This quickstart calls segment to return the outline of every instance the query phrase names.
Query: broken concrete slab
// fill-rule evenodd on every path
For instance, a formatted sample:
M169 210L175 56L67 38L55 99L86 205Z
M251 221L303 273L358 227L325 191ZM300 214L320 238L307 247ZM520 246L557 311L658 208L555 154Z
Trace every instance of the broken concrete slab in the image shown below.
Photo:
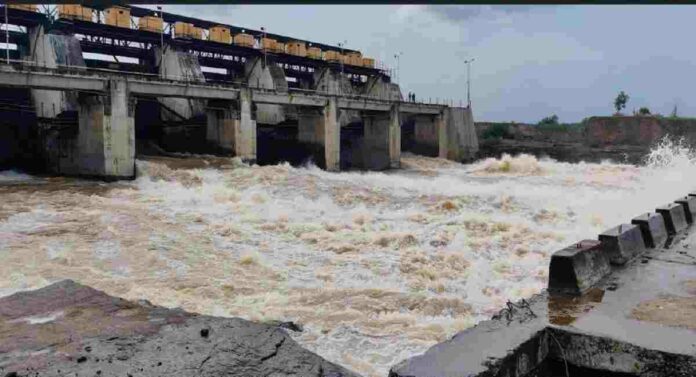
M656 212L662 214L664 219L667 230L669 235L674 235L686 229L688 225L686 219L686 214L685 207L679 204L675 203L670 203L656 209Z
M608 255L612 264L619 265L623 265L631 259L638 255L642 254L646 250L640 227L632 224L622 224L601 233L598 237L602 245L603 252Z
M604 252L600 241L590 240L583 240L554 253L551 258L549 269L549 278L548 289L550 293L555 294L580 295L591 287L611 272L609 255Z
M357 377L355 373L325 360L300 346L279 327L260 324L237 318L223 318L192 314L180 310L153 306L146 302L132 302L110 296L100 291L66 280L35 291L23 292L0 299L0 375L83 376L181 376L185 375L208 376L280 376Z
M675 200L675 203L680 204L684 206L687 223L689 224L693 223L696 216L696 196L686 196Z
M391 368L389 377L443 377L476 376L523 376L532 371L548 356L548 340L544 334L546 323L545 318L547 295L542 294L522 303L503 310L491 320L482 322L477 325L458 334L448 341L435 345L424 354L403 361Z
M633 218L631 223L639 226L643 236L644 243L647 248L660 248L664 246L668 236L667 230L663 216L659 213L647 213Z

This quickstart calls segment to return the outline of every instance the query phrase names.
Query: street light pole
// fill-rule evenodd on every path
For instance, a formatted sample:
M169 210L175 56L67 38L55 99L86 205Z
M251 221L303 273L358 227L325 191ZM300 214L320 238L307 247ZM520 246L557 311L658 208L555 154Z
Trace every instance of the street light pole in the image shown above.
M163 41L164 25L164 21L163 17L162 8L161 6L157 6L158 13L160 18L162 18L162 26L160 32L160 43L161 41L160 48L160 63L159 61L160 67L160 77L163 78L164 76L163 67L164 69L163 62L163 56L164 46Z
M475 60L473 57L472 59L466 60L464 61L467 65L467 103L469 108L471 107L470 90L470 63L474 61Z
M266 39L267 41L266 35L266 31L264 27L260 27L263 32L263 44L264 62L264 69L267 65L267 52L268 46L266 46Z
M396 54L394 54L394 56L396 60L396 71L395 80L397 84L399 84L400 72L400 63L399 65L400 60L400 56L403 55L403 52L399 52Z
M341 64L341 74L339 82L339 93L343 95L343 86L341 82L344 72L344 60L343 49L345 45L346 43L347 45L347 40L342 41L344 42L338 42L338 46L339 46L341 50L341 54L339 59Z

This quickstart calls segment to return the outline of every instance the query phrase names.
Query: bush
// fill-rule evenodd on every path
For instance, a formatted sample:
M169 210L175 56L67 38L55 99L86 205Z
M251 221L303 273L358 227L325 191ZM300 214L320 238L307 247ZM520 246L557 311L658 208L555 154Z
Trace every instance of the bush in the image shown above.
M504 123L495 123L483 132L482 137L484 139L494 139L509 138L510 136L509 125Z
M544 118L540 121L538 123L539 126L546 125L557 125L559 124L559 120L558 116L554 114L554 115L547 117Z
M641 115L649 115L651 114L650 110L646 107L641 107L638 112Z

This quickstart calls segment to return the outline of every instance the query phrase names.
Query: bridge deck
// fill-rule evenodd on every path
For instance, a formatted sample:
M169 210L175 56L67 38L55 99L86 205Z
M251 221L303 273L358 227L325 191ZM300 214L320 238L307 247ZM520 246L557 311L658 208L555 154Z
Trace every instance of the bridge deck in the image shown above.
M229 85L198 83L176 80L163 79L152 75L140 75L115 71L91 69L80 67L67 67L51 68L23 65L8 66L4 65L0 67L0 86L53 90L72 90L99 93L106 93L109 87L109 80L126 80L129 92L133 94L143 96L235 100L239 97L239 91L248 87ZM386 112L390 110L392 105L399 103L400 112L413 114L438 115L447 106L388 100L366 96L345 96L314 91L294 90L285 92L251 87L252 100L257 103L314 107L324 107L330 97L337 97L338 107L343 109Z

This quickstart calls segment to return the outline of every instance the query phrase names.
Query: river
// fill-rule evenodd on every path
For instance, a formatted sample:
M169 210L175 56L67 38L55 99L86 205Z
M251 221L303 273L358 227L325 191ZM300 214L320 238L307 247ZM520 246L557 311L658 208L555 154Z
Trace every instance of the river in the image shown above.
M583 238L596 239L598 233L666 203L696 187L696 160L689 149L666 140L648 155L644 167L612 163L566 163L524 155L464 164L406 154L402 159L403 169L386 172L325 172L313 166L295 167L288 165L250 166L233 159L206 156L141 158L137 162L137 180L108 183L66 178L32 176L12 171L0 172L0 296L41 287L66 277L126 299L146 299L155 304L218 316L237 316L254 320L288 320L304 325L304 332L289 332L301 344L324 357L368 376L386 376L390 365L417 354L500 310L507 302L529 297L546 287L549 257L554 251Z

